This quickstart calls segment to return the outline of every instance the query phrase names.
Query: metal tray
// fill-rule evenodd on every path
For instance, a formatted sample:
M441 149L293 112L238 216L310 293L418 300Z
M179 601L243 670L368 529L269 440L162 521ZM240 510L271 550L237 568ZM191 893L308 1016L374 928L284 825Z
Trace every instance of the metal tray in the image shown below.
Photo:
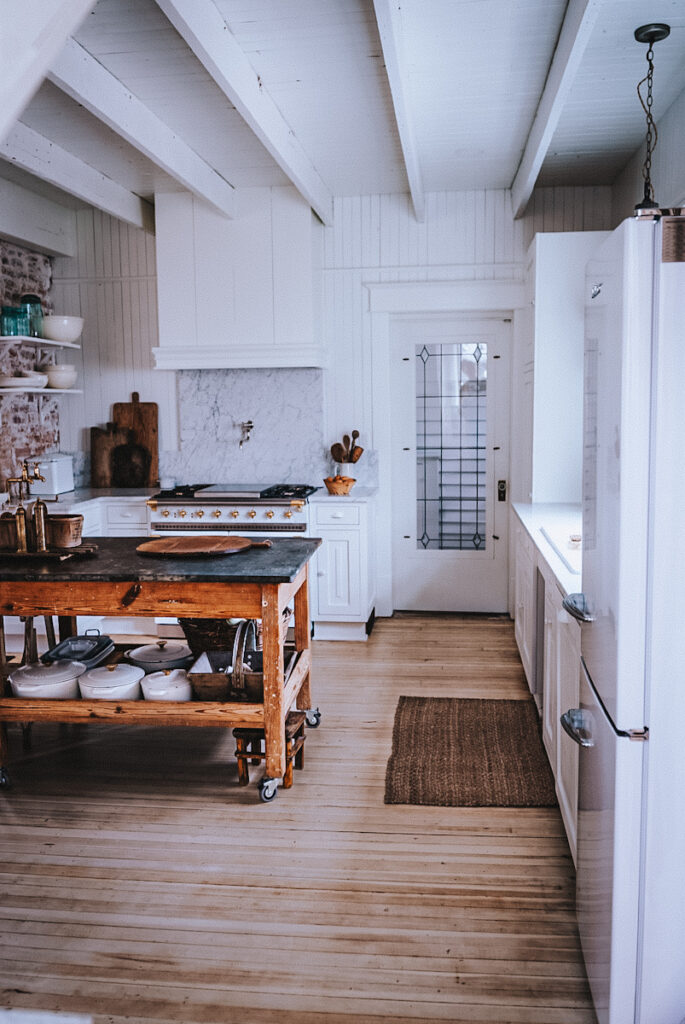
M44 663L48 663L58 660L67 660L76 661L90 668L98 664L114 650L115 645L109 636L100 635L98 631L87 630L85 634L69 637L62 641L42 655L40 660Z

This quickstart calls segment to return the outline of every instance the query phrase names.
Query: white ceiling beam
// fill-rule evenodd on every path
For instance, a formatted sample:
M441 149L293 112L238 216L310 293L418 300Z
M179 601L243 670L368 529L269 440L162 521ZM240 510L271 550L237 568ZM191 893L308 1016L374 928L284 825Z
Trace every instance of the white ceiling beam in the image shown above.
M121 220L140 228L153 230L154 212L152 205L29 127L19 121L11 130L7 138L0 145L0 157L93 206Z
M425 217L425 196L413 125L405 93L405 84L407 76L407 69L402 50L401 0L373 0L375 12L394 109L409 186L416 219L422 223Z
M229 218L233 216L234 188L88 52L74 40L70 38L48 73L48 79L191 192L205 200Z
M30 249L56 256L74 256L77 251L75 211L67 208L13 182L0 179L0 236Z
M223 17L212 0L157 0L157 4L253 132L324 224L331 224L333 219L333 202L332 195L258 76L247 57L231 33Z
M599 12L604 0L569 0L564 20L535 117L532 124L521 161L511 186L514 216L518 218L522 215L531 196L541 168L560 118Z
M75 32L94 5L94 0L2 0L2 59L0 63L0 139L4 138L39 87L49 67L70 35Z

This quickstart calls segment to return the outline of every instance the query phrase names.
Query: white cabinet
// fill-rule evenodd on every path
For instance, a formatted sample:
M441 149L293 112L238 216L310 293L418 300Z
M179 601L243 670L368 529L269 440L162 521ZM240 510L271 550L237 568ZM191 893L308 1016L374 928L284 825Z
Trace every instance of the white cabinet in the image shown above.
M541 690L534 695L541 710L542 739L554 776L556 793L571 853L575 862L576 847L578 791L578 745L565 733L559 717L568 709L578 707L581 646L581 627L563 608L563 596L565 592L544 552L545 547L539 548L514 512L515 560L515 636L526 675L534 693L536 678L540 680ZM541 592L544 583L544 600Z
M236 192L236 216L231 221L190 193L156 194L155 206L158 304L159 310L159 347L154 349L157 369L321 366L320 317L322 282L322 226L293 187L243 189Z
M559 608L557 619L558 666L557 681L558 712L556 717L557 729L557 755L555 777L560 808L572 854L575 862L576 853L578 791L578 765L579 747L563 730L558 717L565 711L579 706L579 693L581 626L567 613Z
M515 636L527 681L532 693L535 692L535 637L536 615L536 571L535 546L523 526L516 519L515 538Z
M148 532L148 511L145 499L128 500L108 499L101 499L104 522L103 532L105 536L146 536Z
M372 615L374 596L371 573L369 531L369 503L345 498L311 503L310 536L321 537L322 542L312 566L312 585L310 589L312 605L311 617L315 625L315 636L319 639L338 639L365 640L367 636L367 623Z

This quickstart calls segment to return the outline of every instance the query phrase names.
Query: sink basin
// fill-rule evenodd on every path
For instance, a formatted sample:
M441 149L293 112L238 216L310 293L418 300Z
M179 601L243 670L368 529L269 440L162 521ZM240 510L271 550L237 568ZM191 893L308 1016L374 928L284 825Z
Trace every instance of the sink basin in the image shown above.
M540 532L553 549L556 554L569 572L575 575L581 575L581 548L572 546L569 540L569 534L561 530L553 532L544 527L540 527Z

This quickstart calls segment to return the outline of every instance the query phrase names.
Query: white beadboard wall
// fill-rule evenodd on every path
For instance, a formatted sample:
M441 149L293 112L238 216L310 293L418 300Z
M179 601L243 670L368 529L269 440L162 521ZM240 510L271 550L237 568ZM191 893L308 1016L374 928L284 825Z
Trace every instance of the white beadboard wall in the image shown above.
M324 331L329 356L325 387L325 435L331 442L353 427L362 431L363 442L372 448L371 318L368 311L369 297L365 284L379 282L474 280L523 280L525 269L525 252L535 232L607 229L611 224L611 191L610 187L536 189L523 219L514 221L509 190L490 190L429 194L426 198L426 215L423 224L416 221L408 196L394 195L336 198L333 225L324 231Z
M178 449L178 421L175 373L153 369L152 348L158 344L156 276L154 236L93 209L77 212L77 252L74 258L61 257L54 260L52 295L55 313L82 315L85 321L80 353L63 350L58 358L79 365L79 379L76 387L84 389L82 395L65 396L61 399L60 449L69 452L89 452L90 426L103 426L111 418L111 407L114 402L130 400L131 392L138 391L141 401L158 402L160 451Z

